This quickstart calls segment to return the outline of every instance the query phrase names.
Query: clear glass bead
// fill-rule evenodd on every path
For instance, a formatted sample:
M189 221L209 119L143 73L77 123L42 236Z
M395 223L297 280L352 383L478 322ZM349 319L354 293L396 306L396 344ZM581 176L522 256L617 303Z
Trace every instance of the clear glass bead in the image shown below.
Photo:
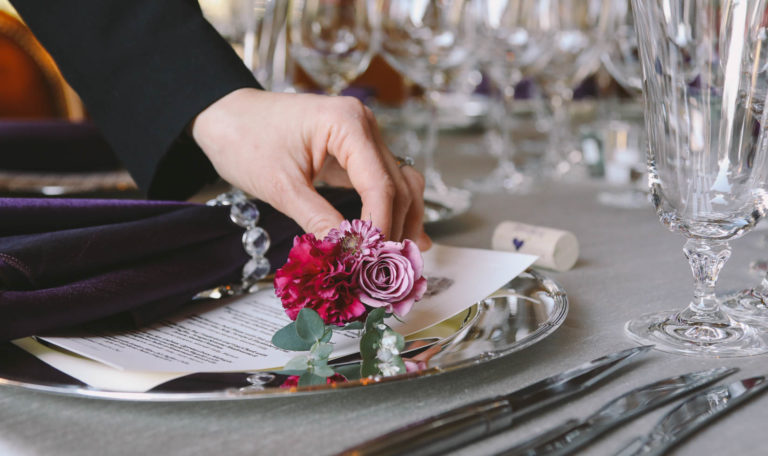
M242 241L245 251L251 256L262 256L266 253L270 246L270 239L268 233L260 227L251 227L243 234Z
M253 283L267 276L270 271L270 265L269 260L263 257L254 257L243 267L242 275L243 274L243 283Z
M258 222L260 213L256 205L248 200L241 200L233 202L230 212L230 217L233 222L242 227L247 228L255 226Z
M228 206L233 204L238 201L246 200L246 198L242 191L236 189L231 191L220 194L214 199L212 199L206 202L206 205L211 206Z

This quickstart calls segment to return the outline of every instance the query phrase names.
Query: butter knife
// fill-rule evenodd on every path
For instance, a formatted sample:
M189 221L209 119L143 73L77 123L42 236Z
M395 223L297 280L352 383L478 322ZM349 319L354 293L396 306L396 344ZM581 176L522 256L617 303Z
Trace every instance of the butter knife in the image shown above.
M708 424L726 412L765 390L768 385L765 376L759 376L738 381L725 385L720 385L707 389L685 401L662 418L647 436L635 438L624 448L618 452L616 456L652 456L663 455L670 449L695 432Z
M554 402L574 395L590 387L627 364L636 357L649 351L652 346L640 346L608 355L583 364L571 370L549 377L512 393L474 402L448 411L430 418L407 425L396 430L343 451L340 455L429 455L442 454L451 449L459 447L507 428L512 425L521 417Z
M558 456L570 454L612 429L644 413L684 395L696 389L717 381L737 371L737 368L720 367L711 370L695 372L668 378L634 389L610 401L596 412L584 420L570 420L527 441L499 453L504 456L528 456L547 455Z

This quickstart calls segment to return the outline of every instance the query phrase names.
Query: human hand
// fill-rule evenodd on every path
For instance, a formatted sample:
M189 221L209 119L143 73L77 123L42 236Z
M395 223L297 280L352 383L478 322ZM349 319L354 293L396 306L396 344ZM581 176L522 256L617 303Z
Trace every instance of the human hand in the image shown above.
M424 205L423 200L424 178L410 166L399 168L394 157L384 144L372 112L356 99L347 97L330 97L317 95L274 93L245 88L226 95L201 112L191 124L192 136L208 157L221 177L236 187L268 203L293 219L307 232L323 237L330 229L338 227L343 219L342 215L313 188L313 181L320 179L335 185L351 185L363 200L361 219L369 219L390 239L397 241L407 238L413 240L423 250L428 249L432 242L423 230Z

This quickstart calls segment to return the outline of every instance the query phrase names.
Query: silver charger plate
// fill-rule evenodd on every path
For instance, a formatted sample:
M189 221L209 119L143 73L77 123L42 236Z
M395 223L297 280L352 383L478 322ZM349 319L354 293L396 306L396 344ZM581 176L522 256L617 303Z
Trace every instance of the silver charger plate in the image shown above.
M544 339L561 326L568 312L568 301L565 291L554 281L536 270L529 269L509 282L492 295L451 320L450 326L456 329L441 337L429 336L429 329L409 343L403 356L424 362L426 367L419 371L390 377L376 377L320 386L280 388L287 377L269 372L206 373L192 374L164 383L147 392L126 392L106 390L90 387L44 364L26 353L14 352L0 363L0 384L41 392L86 398L133 401L171 402L253 399L336 392L341 392L351 388L368 388L380 384L406 381L470 367L478 368L484 363L521 350ZM349 361L341 358L335 362Z

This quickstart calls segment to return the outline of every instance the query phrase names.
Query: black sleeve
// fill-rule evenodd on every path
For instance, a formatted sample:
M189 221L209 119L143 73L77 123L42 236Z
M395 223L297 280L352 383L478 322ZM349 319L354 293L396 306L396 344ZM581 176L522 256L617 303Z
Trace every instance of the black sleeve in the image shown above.
M41 42L53 56L65 77L82 98L90 114L143 191L151 198L186 198L207 181L215 178L215 171L205 155L183 131L193 117L213 102L236 89L244 87L259 87L252 75L232 49L203 17L196 0L17 0L13 5Z

